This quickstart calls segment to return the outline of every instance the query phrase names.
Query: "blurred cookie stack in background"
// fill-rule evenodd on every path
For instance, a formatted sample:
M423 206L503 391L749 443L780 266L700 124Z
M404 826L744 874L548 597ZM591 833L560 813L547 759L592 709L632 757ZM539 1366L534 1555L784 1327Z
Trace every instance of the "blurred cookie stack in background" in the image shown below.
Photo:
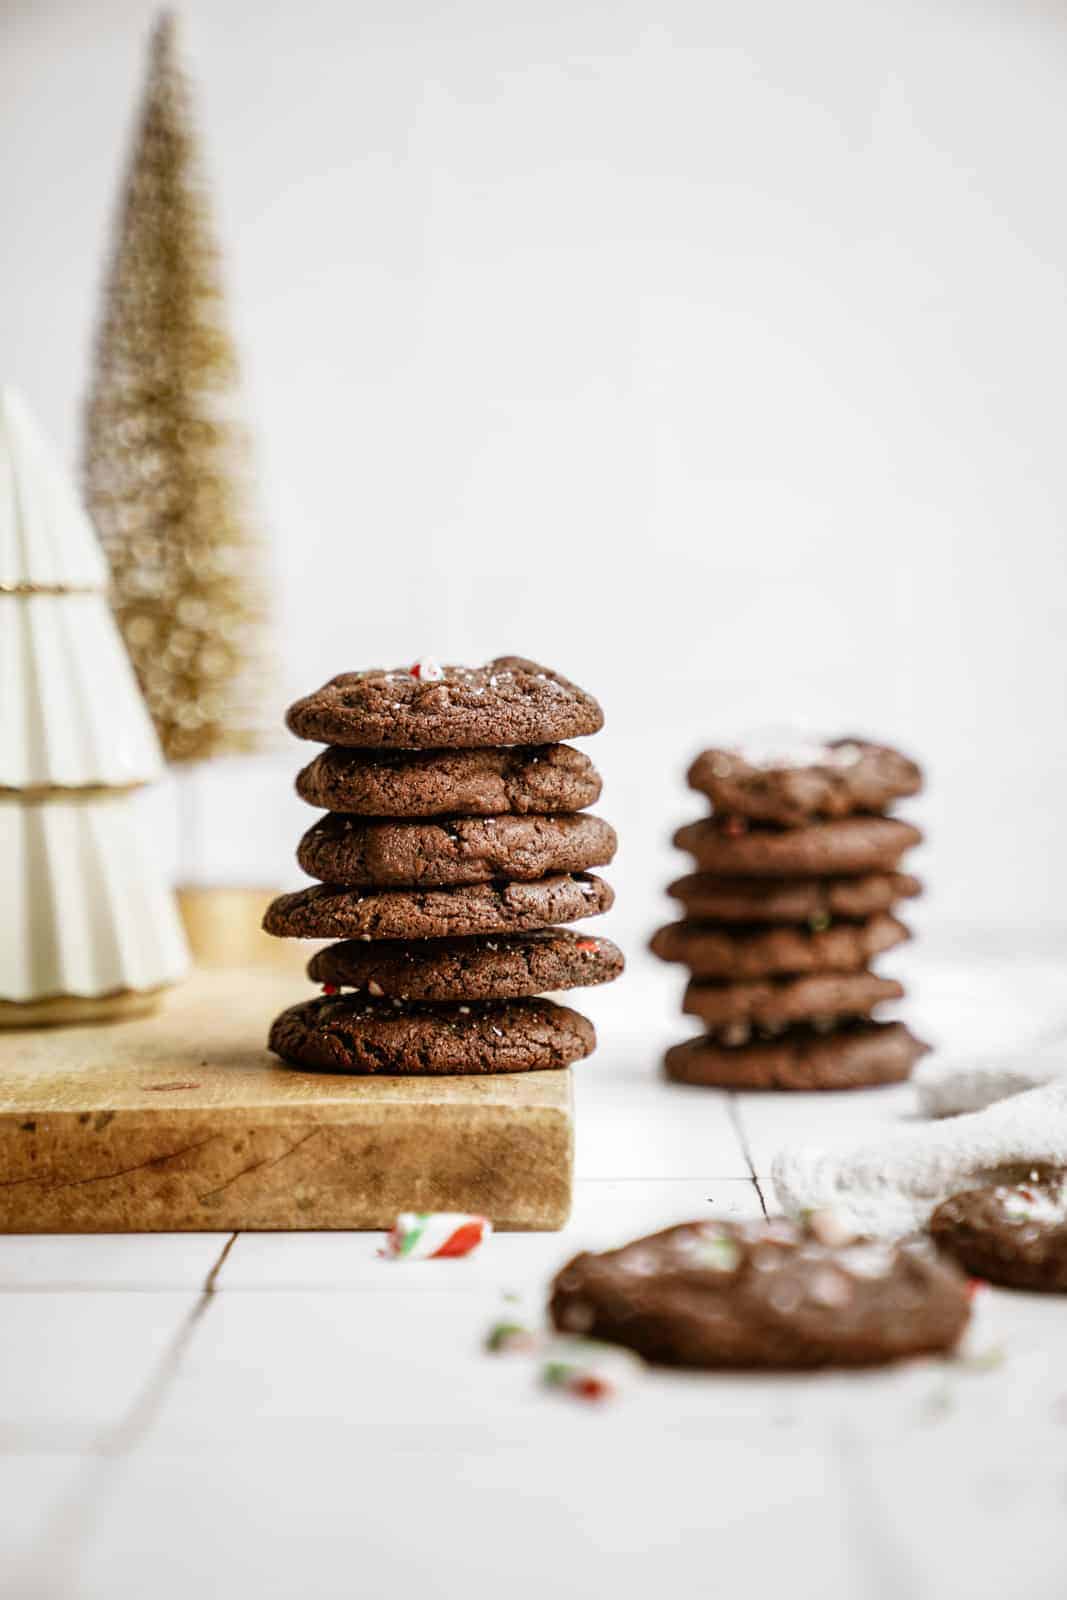
M290 708L287 724L296 735L328 744L296 780L301 798L328 811L301 839L297 859L317 885L274 900L263 923L272 935L337 940L312 956L308 970L325 994L287 1009L271 1027L270 1047L297 1066L360 1074L476 1074L564 1067L595 1048L593 1024L569 1008L538 996L615 978L624 960L614 944L558 926L608 910L613 891L587 869L611 862L617 845L613 828L585 810L600 797L600 776L584 753L557 741L598 732L604 719L598 702L569 681L531 661L505 656L478 668L439 665L427 657L408 669L345 673Z
M683 964L690 974L682 1009L702 1021L706 1033L670 1048L664 1064L668 1077L684 1083L741 1088L852 1088L905 1079L925 1047L902 1022L873 1020L875 1008L904 994L900 983L870 970L875 959L911 936L896 914L900 902L920 893L919 881L899 870L901 857L923 837L912 824L885 814L896 801L919 792L923 778L917 764L892 749L858 739L840 739L821 744L806 740L769 741L703 751L688 770L688 785L709 798L712 814L678 830L673 841L694 858L696 871L671 885L669 892L684 908L684 918L657 931L650 947L662 960Z

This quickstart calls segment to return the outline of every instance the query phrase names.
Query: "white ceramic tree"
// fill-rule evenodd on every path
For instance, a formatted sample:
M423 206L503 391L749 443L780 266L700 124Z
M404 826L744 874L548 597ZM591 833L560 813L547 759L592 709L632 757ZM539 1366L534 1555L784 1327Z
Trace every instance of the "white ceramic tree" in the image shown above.
M0 1027L135 1014L153 1006L161 990L184 974L188 957L172 899L143 831L136 791L161 776L162 764L156 737L107 603L108 571L99 544L65 471L18 395L9 389L0 392L0 908Z

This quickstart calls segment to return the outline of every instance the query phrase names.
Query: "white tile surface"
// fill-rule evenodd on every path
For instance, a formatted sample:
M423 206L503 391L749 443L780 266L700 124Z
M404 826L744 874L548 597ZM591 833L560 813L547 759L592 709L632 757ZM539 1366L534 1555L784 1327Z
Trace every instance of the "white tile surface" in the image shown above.
M40 1453L20 1452L16 1454L0 1453L0 1503L4 1507L0 1522L6 1533L0 1553L0 1591L6 1595L18 1595L11 1581L39 1541L48 1534L81 1479L93 1469L91 1460L76 1453Z
M1067 991L1064 984L1063 954L1033 956L1009 950L953 948L950 942L939 938L932 950L925 947L921 938L885 960L883 968L906 984L908 994L899 1011L921 1037L940 1051L953 1054L972 1051L982 1053L1023 1047L1048 1033L1067 1032Z
M500 1318L539 1321L551 1273L579 1248L599 1248L701 1212L751 1216L759 1207L744 1148L763 1174L782 1141L869 1138L914 1112L908 1087L845 1095L735 1095L671 1088L657 1074L663 1046L687 1031L665 989L646 984L638 961L636 990L622 1002L593 997L603 1054L578 1072L579 1170L572 1221L560 1234L498 1235L471 1261L400 1266L377 1258L378 1236L353 1234L244 1235L235 1242L209 1296L201 1292L224 1236L0 1240L0 1494L11 1513L0 1536L0 1585L19 1600L184 1600L193 1592L274 1598L459 1592L468 1600L556 1593L582 1600L602 1586L642 1600L657 1586L676 1600L722 1591L834 1600L1002 1600L1060 1600L1067 1563L1067 1378L1063 1364L1064 1300L991 1291L982 1297L978 1349L1002 1351L994 1363L914 1362L893 1371L786 1376L648 1373L612 1406L593 1410L542 1390L535 1360L485 1354L484 1333ZM1060 1026L1064 967L1052 960L997 959L987 951L913 960L915 1025L960 1049L1001 1047Z
M131 1410L195 1306L197 1296L180 1292L42 1292L0 1294L0 1446L14 1439L19 1448L30 1448L36 1438L45 1443L96 1448L105 1432L119 1423Z
M662 1057L669 1044L693 1031L691 1023L678 1018L676 985L665 989L661 974L649 960L639 956L628 967L626 984L581 996L579 1004L596 1022L599 1044L596 1056L575 1069L576 1171L579 1178L666 1178L715 1176L747 1177L749 1169L729 1114L726 1096L716 1091L693 1091L665 1082L661 1072Z
M0 1235L0 1291L22 1289L201 1289L229 1237L228 1233L156 1234L140 1235Z
M546 1445L480 1448L448 1429L429 1448L390 1449L353 1427L350 1436L208 1456L155 1455L132 1462L119 1493L99 1521L83 1564L78 1600L120 1600L141 1594L149 1570L155 1600L180 1600L197 1593L289 1600L301 1593L323 1600L349 1600L352 1595L411 1597L428 1593L482 1600L535 1600L548 1594L583 1600L605 1588L627 1600L655 1593L691 1600L721 1591L766 1594L788 1573L790 1594L801 1600L862 1593L860 1555L843 1539L832 1465L813 1448L776 1460L759 1447L658 1438L654 1452L644 1453L616 1432L608 1446L600 1430L603 1415L554 1413L571 1425ZM182 1523L196 1535L167 1543L165 1563L159 1559L160 1506L182 1507ZM760 1538L758 1529L772 1527L774 1539Z
M400 1264L377 1259L378 1235L339 1235L287 1242L281 1235L240 1238L219 1278L219 1291L196 1333L151 1437L151 1448L204 1435L236 1442L271 1424L344 1430L357 1425L382 1433L449 1424L467 1429L486 1447L552 1425L537 1387L535 1363L485 1356L481 1344L494 1321L516 1318L535 1328L543 1324L546 1286L553 1273L580 1248L600 1247L638 1232L704 1213L739 1216L759 1214L758 1196L749 1181L589 1182L581 1185L574 1220L561 1235L499 1235L468 1261ZM293 1275L298 1254L308 1288L279 1292L265 1286ZM231 1292L242 1286L256 1294Z
M902 1125L915 1116L915 1093L907 1084L865 1090L804 1094L784 1092L738 1093L735 1098L736 1112L748 1152L761 1183L769 1177L773 1158L785 1143L828 1146L876 1137ZM764 1190L770 1203L770 1188Z
M1036 1448L1031 1438L1013 1440L1006 1433L991 1441L986 1410L984 1435L977 1427L971 1431L968 1448L949 1420L927 1431L921 1463L914 1450L893 1446L851 1452L847 1463L854 1480L861 1471L887 1527L884 1539L892 1545L921 1600L939 1600L946 1595L966 1595L969 1600L1002 1600L1010 1594L1032 1600L1062 1600L1067 1570L1067 1464L1062 1425L1057 1443Z
M647 1177L652 1178L697 1177L709 1173L724 1177L747 1177L750 1172L729 1114L726 1096L716 1091L692 1092L644 1072L616 1076L610 1084L593 1090L582 1087L576 1097L576 1175L581 1178Z
M216 1282L219 1290L305 1289L327 1290L361 1288L380 1294L487 1288L536 1294L561 1264L582 1249L605 1249L622 1239L708 1213L728 1217L760 1215L759 1197L749 1178L697 1180L580 1180L576 1185L572 1218L562 1232L495 1235L472 1257L454 1261L404 1263L382 1260L379 1254L384 1235L360 1233L241 1234L229 1254Z

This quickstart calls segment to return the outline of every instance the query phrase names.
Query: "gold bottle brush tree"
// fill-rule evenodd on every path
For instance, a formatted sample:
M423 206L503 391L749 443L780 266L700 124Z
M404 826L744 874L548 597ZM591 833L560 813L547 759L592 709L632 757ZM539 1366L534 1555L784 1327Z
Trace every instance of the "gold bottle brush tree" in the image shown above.
M114 246L106 277L86 419L85 472L88 505L110 563L114 611L167 760L183 769L176 777L180 819L180 877L195 876L197 837L204 825L195 774L206 760L261 751L270 741L267 557L254 513L248 436L239 420L238 361L227 323L222 273L187 82L179 61L174 18L164 14L151 35L147 80L118 211ZM234 890L184 884L180 898L195 945L209 960L218 938L232 956L234 933L245 925L241 896ZM254 903L267 899L267 892L250 891Z

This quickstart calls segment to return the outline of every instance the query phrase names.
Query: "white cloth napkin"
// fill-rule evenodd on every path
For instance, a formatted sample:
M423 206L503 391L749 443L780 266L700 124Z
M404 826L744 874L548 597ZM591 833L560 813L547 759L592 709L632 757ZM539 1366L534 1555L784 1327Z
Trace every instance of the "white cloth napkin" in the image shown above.
M895 1237L923 1228L937 1205L952 1194L985 1184L1024 1179L1031 1168L1067 1167L1067 1086L1066 1082L1014 1093L985 1109L946 1120L928 1122L873 1143L832 1151L802 1146L783 1149L774 1161L772 1173L779 1204L793 1216L807 1210L829 1209L855 1233Z
M1058 1082L1067 1083L1067 1042L1012 1053L971 1060L941 1059L935 1056L917 1068L912 1079L917 1091L920 1111L926 1116L941 1117L979 1110L1007 1097L1039 1086Z

